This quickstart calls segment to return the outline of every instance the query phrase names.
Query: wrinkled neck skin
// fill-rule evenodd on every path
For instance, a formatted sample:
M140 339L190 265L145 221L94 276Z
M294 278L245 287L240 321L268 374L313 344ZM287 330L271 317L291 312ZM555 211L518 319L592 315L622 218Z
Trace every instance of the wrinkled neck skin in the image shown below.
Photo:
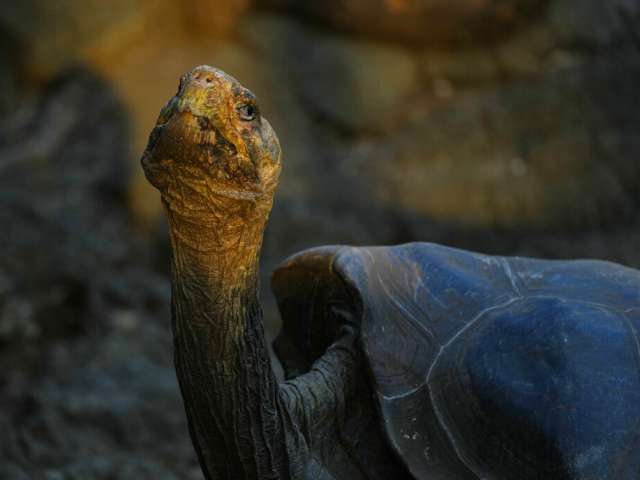
M258 260L264 228L271 205L270 199L254 201L222 200L229 208L218 208L214 215L194 216L177 213L165 202L169 219L172 248L172 302L176 369L185 403L191 435L207 479L286 479L302 477L304 443L296 432L279 397L279 388L271 367L263 332L262 313L258 299Z
M252 317L261 315L258 302L258 257L262 239L262 226L265 220L257 216L251 219L258 224L237 225L237 220L228 215L221 215L217 218L201 219L179 215L168 210L172 251L172 299L174 310L175 332L181 339L186 330L199 328L198 332L210 334L207 345L212 347L209 353L216 367L231 368L242 359L241 338L251 326L249 321Z
M263 330L262 311L259 302L258 262L264 229L273 200L269 199L245 201L216 199L216 214L179 214L168 201L164 202L168 214L172 249L172 306L176 369L185 405L191 436L206 478L231 480L300 479L328 480L333 478L322 466L322 451L332 450L339 441L340 419L344 417L346 399L351 395L358 364L352 334L341 338L316 362L308 373L280 386L273 372Z

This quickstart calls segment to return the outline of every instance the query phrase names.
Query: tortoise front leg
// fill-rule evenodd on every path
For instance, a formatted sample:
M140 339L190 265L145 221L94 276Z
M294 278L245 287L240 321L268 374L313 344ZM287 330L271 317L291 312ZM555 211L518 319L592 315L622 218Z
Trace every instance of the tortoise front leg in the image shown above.
M309 372L284 383L281 387L280 395L292 416L298 431L302 433L307 443L309 456L305 478L315 480L378 480L411 478L390 449L385 437L364 367L363 358L358 345L359 333L348 323L341 327L339 337L312 366Z
M353 394L357 374L360 366L359 352L356 346L356 342L358 335L352 327L344 326L338 340L329 347L323 356L316 360L308 372L284 383L281 387L280 392L281 397L302 432L310 448L315 448L318 438L324 438L328 430L335 428L335 424L344 419L347 399Z

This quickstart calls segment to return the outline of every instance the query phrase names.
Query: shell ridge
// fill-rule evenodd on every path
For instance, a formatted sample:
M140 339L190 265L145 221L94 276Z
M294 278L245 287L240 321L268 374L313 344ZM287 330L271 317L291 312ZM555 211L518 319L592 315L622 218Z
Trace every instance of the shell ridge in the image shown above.
M386 401L393 401L402 399L408 397L426 387L428 383L424 382L418 386L401 393L394 395L387 395L381 394L381 397Z
M471 462L462 451L453 433L447 425L434 396L430 383L432 374L441 357L443 352L461 336L466 331L477 323L485 314L498 309L506 307L516 302L521 300L521 297L512 297L508 301L484 309L480 312L470 321L466 324L445 343L439 350L427 372L425 380L425 385L427 386L431 405L439 424L447 436L456 455L465 467L476 476L479 480L483 478L483 474L478 471L477 465L471 465Z
M635 345L636 349L636 357L640 367L640 340L635 326L634 325L632 320L628 316L626 311L622 316L634 340ZM630 311L636 310L640 310L640 309L630 309Z
M532 295L527 295L526 298L529 299L549 299L558 300L564 302L572 302L604 309L610 311L611 311L613 306L593 301L579 299L575 298L565 297L557 295L534 294ZM625 314L629 313L634 310L640 310L636 308L632 308L627 310L620 312Z
M434 359L427 373L426 380L427 384L429 382L433 370L440 358L442 353L456 340L467 330L477 323L485 314L498 309L506 307L522 299L522 297L512 297L507 301L500 304L485 308L480 312L471 320L459 329L448 341L443 344Z
M400 310L406 314L405 318L410 321L411 324L419 328L419 329L430 341L439 345L435 340L435 335L428 329L424 326L422 322L416 322L415 317L411 312L398 301L388 289L380 274L376 272L377 279L381 287L385 293L394 305Z
M520 288L517 284L517 280L514 274L509 261L506 257L499 257L501 263L503 267L505 273L511 284L513 290L519 298L524 298Z

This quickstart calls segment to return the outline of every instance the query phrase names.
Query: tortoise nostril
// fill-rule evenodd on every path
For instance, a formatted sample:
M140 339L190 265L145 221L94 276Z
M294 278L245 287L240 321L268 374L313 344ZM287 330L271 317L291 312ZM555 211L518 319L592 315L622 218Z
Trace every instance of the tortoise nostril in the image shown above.
M211 76L209 76L206 78L206 82L208 83L211 83L213 79Z
M200 72L195 72L193 75L193 76L195 79L199 79L201 74Z

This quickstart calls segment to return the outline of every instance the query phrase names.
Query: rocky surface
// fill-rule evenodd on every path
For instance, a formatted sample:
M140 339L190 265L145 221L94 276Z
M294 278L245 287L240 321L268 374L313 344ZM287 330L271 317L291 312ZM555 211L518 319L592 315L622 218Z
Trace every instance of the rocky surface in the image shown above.
M0 479L156 479L201 478L188 436L171 360L166 229L156 218L161 204L142 179L137 161L161 104L174 93L180 73L196 64L211 63L228 71L258 94L264 111L281 138L285 168L264 245L263 285L268 285L268 273L282 257L306 247L327 243L382 244L428 240L486 252L559 258L598 257L640 267L640 177L639 154L640 6L635 0L461 1L420 0L365 2L296 2L263 0L258 11L246 0L196 4L184 11L171 2L112 3L112 12L65 0L63 10L35 1L0 7L0 217L3 226L0 243ZM274 334L278 321L271 297L265 292L268 326Z
M0 407L0 479L190 478L200 478L189 442L171 362L171 342L168 330L169 289L166 278L153 271L154 245L142 240L131 224L125 201L129 166L126 115L107 85L87 72L73 69L53 81L39 97L23 103L17 112L4 120L0 142L0 216L3 227L0 262Z
M419 90L417 71L417 66L412 56L404 50L384 45L332 39L323 36L309 44L305 61L300 63L299 84L304 86L301 90L302 101L307 105L311 112L340 128L350 131L372 132L385 132L403 113L403 108Z
M492 40L499 38L520 25L531 21L531 17L546 4L547 0L339 0L331 2L298 2L294 0L263 0L263 4L282 10L294 11L313 22L321 22L331 28L353 33L396 41L415 43L451 44L469 43L479 40Z
M373 142L363 151L354 150L354 154L346 160L372 190L370 194L382 203L423 214L427 217L470 225L499 226L513 228L581 228L625 221L638 210L637 184L640 179L640 164L629 160L640 156L640 137L636 134L640 121L640 99L635 92L640 76L640 61L633 59L604 59L550 72L546 75L510 83L504 87L487 89L473 95L462 94L441 106L433 108L428 117L412 122L385 142Z
M166 36L204 34L208 36L225 37L251 5L251 0L218 0L214 2L199 0L184 2L173 0L113 0L101 1L61 0L54 2L43 0L26 0L22 2L3 2L0 6L0 27L3 33L12 44L12 54L28 77L39 81L46 80L60 70L79 62L90 61L97 56L104 56L128 48L132 43L154 31Z
M599 12L609 23L608 35L594 33L589 40L578 26L593 15L594 4L585 5L586 18L570 20L567 5L552 5L542 19L497 44L449 50L430 47L418 50L337 36L276 15L249 16L241 26L241 39L270 60L264 64L267 70L279 73L291 101L272 104L264 111L286 121L289 112L305 112L312 122L304 122L304 136L295 130L301 123L275 120L282 134L286 161L283 191L295 176L310 192L318 192L323 202L339 201L341 187L347 189L350 204L361 193L361 203L377 209L395 209L400 217L407 211L435 220L483 228L584 228L625 222L638 206L637 183L640 178L637 161L638 96L634 88L639 78L638 48L632 30L622 28L638 14L619 5ZM234 69L240 79L260 92L264 86L251 75L253 61L248 58L243 67ZM576 25L572 42L559 25L572 21ZM303 139L302 148L287 150L289 139ZM308 175L321 161L324 169L319 175ZM340 188L322 189L328 181ZM612 19L626 18L622 24Z

